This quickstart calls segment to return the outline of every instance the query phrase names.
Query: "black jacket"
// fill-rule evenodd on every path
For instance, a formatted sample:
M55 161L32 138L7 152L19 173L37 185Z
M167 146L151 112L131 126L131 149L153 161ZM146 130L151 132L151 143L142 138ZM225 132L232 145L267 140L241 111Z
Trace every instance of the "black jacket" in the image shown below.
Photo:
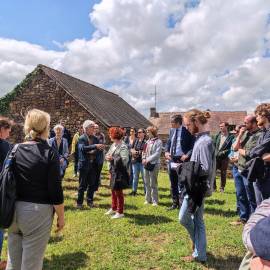
M116 155L112 161L109 163L111 164L110 168L111 178L110 185L112 190L120 190L125 189L129 187L129 177L130 179L126 166L125 167L120 156Z
M193 213L195 212L197 208L201 206L207 190L208 188L207 181L208 175L201 167L200 162L190 161L189 162L181 163L183 164L177 168L179 168L177 172L178 172L180 184L183 184L185 188L185 193L190 196L189 197L189 210L192 214Z
M262 156L266 153L270 153L270 128L263 130L260 137L259 138L257 144L250 152L250 157L253 158L259 157L262 158ZM264 179L270 179L270 162L264 162ZM260 180L260 178L258 177L256 178Z
M217 159L222 160L228 158L229 152L230 154L232 144L234 137L232 134L229 134L222 146L220 148L221 138L221 132L219 132L214 138L213 140L216 151L215 150L216 155L215 153Z
M182 150L185 155L191 156L192 151L195 141L195 137L192 135L190 133L184 126L182 126L181 139L181 146ZM168 140L165 147L165 152L170 152L172 144L172 140L175 130L171 128Z
M79 137L78 144L79 157L78 166L79 170L89 170L90 166L90 163L97 163L97 155L99 150L96 148L96 144L99 144L99 140L94 136L91 136L92 144L89 143L89 137L85 134L84 134Z
M251 182L255 182L257 179L264 180L265 177L264 172L265 172L264 167L264 162L261 158L257 157L256 157L246 163L246 168L240 174L247 178L247 180Z

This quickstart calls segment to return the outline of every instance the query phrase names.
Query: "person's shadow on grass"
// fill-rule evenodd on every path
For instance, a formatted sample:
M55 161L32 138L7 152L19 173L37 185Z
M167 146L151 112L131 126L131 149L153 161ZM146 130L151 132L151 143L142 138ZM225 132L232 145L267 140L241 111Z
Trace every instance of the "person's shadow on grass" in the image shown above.
M135 223L136 225L145 226L158 224L165 223L175 222L175 221L167 217L158 215L153 215L139 214L135 214L125 213L125 215L129 220L130 223Z
M60 255L52 255L50 259L45 258L43 268L43 270L74 270L79 269L86 266L87 261L88 257L84 252L75 252L71 253L67 253Z
M234 256L230 255L225 257L216 256L211 253L208 253L207 255L208 259L206 264L207 268L215 270L231 270L238 269L240 265L243 258L242 258L238 256Z

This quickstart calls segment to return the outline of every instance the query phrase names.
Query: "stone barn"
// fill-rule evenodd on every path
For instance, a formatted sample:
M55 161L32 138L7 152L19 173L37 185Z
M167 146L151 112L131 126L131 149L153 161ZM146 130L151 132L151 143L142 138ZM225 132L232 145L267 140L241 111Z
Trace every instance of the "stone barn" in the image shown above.
M52 127L61 120L64 120L66 128L73 134L83 122L87 119L93 120L100 125L102 131L106 133L107 129L112 126L131 127L137 128L142 127L144 128L152 124L147 119L124 100L120 96L56 70L43 65L38 65L34 71L27 75L25 79L11 92L0 99L0 114L8 116L16 123L14 131L12 133L12 139L17 142L22 140L23 136L22 131L22 127L25 113L30 109L35 108L43 110L47 112L51 115L51 125Z

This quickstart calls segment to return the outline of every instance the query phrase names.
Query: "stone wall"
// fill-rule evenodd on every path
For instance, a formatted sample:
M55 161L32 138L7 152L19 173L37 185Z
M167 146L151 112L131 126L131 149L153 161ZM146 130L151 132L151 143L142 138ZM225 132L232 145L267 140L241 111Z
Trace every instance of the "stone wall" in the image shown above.
M10 104L9 115L16 123L11 136L11 141L19 142L23 140L23 131L22 129L24 120L23 117L28 110L34 108L46 111L51 115L51 127L57 124L60 120L64 120L66 128L70 131L72 135L77 131L79 126L87 119L92 120L99 124L102 131L106 134L108 129L98 121L72 97L65 91L53 80L49 77L41 70L34 76L34 77L25 89L19 93L17 95L14 100Z

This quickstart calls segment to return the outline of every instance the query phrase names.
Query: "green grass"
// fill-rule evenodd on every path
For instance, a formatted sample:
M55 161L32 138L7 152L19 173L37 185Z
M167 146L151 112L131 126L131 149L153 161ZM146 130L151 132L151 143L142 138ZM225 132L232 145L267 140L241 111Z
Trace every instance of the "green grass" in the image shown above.
M208 263L204 266L198 263L188 263L181 261L181 257L191 255L191 244L187 232L178 222L178 211L167 211L166 207L170 206L169 181L166 173L159 173L159 188L160 204L157 208L150 205L144 205L144 200L142 183L139 187L139 196L133 197L125 195L125 218L120 220L112 220L103 214L110 208L110 190L108 186L108 176L106 170L103 174L102 186L97 193L95 199L96 208L90 210L87 206L81 211L76 210L75 205L77 190L78 180L72 178L72 168L69 166L64 183L66 214L66 225L62 237L57 236L53 233L46 252L43 270L108 269L114 269L118 270L125 269L162 269L166 270L177 269L182 270L208 269L233 270L238 268L245 251L241 241L242 226L236 227L230 226L229 223L237 218L235 211L235 198L233 181L229 180L224 194L216 193L206 200L205 213L208 247ZM127 195L130 190L124 191Z

